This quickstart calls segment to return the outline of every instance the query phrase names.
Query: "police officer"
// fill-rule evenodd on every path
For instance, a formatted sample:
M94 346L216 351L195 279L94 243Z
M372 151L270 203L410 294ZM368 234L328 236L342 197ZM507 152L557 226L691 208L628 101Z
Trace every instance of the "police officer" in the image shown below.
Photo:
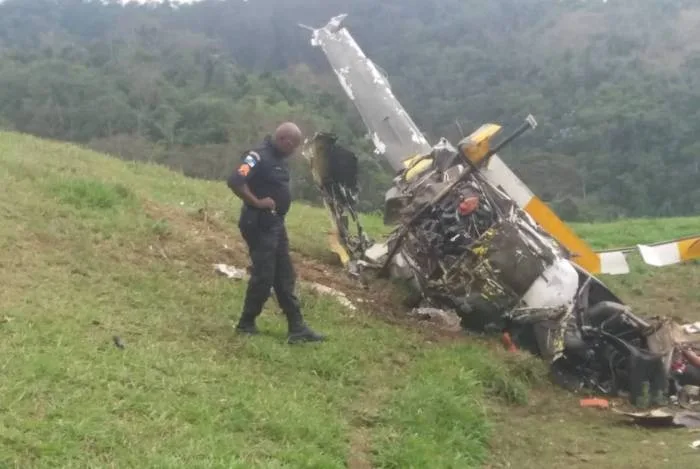
M302 133L295 124L288 122L278 126L273 136L267 136L261 146L243 153L241 161L228 180L228 186L243 202L239 224L239 228L248 248L252 264L252 269L241 317L236 329L239 334L258 334L255 322L273 288L278 302L288 321L288 343L324 341L325 337L310 329L304 322L298 299L295 295L295 273L290 256L288 239L285 223L285 217L291 205L290 178L288 159L301 144Z

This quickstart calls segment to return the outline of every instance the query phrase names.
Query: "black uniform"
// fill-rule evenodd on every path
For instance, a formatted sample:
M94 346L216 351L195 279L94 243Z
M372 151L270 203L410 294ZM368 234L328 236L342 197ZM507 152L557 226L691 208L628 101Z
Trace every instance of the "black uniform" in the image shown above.
M247 289L242 315L237 329L242 332L256 333L255 320L260 314L273 288L279 304L287 318L289 327L290 341L305 340L323 340L322 336L317 335L306 326L301 313L298 299L295 294L296 277L289 251L289 242L284 221L291 204L290 176L287 158L279 153L268 136L261 147L243 153L241 162L228 179L228 185L232 190L247 184L251 192L259 199L268 197L274 199L276 207L275 211L257 209L244 203L239 222L239 228L248 248L252 263L252 270Z

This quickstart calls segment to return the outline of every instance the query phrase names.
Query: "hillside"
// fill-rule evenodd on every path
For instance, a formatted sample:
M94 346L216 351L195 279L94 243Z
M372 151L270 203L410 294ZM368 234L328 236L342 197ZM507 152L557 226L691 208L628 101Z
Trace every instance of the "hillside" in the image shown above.
M700 155L698 110L700 102L700 7L690 0L618 0L614 1L552 0L267 0L204 0L176 8L167 2L145 5L79 0L7 0L0 4L0 126L49 138L79 142L128 160L156 161L200 178L222 179L239 153L282 119L297 119L307 132L331 129L362 156L362 210L370 211L380 207L389 176L373 155L361 124L319 50L310 47L308 34L297 23L319 26L338 13L349 13L347 24L360 45L388 74L395 92L422 129L433 139L443 136L455 140L489 120L512 126L532 112L541 124L537 131L518 142L504 157L530 185L566 219L584 221L653 216L690 216L700 214ZM318 201L302 167L294 184L295 196Z
M458 453L472 466L486 458L487 427L479 401L483 388L523 400L524 385L507 377L504 368L476 347L435 347L418 332L394 328L368 314L344 311L334 300L305 293L303 303L309 321L329 334L332 340L320 348L292 349L284 344L284 324L270 307L261 324L270 333L251 342L235 338L231 325L241 306L244 284L216 276L211 264L223 261L245 267L245 256L235 232L236 205L223 185L190 180L160 167L127 164L86 151L11 134L0 134L0 177L5 188L0 199L1 279L2 381L0 385L0 467L81 467L111 464L121 467L342 467L355 445L362 445L362 427L371 425L378 461L425 460L436 457L454 459ZM297 207L292 222L292 241L303 253L321 241L321 233L297 229L309 213L320 219L318 213ZM343 284L338 272L301 257L301 275ZM430 382L452 383L435 394ZM426 417L418 418L410 408L423 405ZM380 416L373 407L386 399L387 408ZM112 344L115 334L126 344L122 351ZM455 441L453 451L443 442ZM467 435L469 443L456 443Z
M232 330L244 294L244 284L215 275L211 264L224 262L244 267L246 260L235 227L238 206L223 183L193 180L156 165L127 163L69 145L44 141L14 133L0 133L0 266L0 324L3 379L0 383L0 466L31 468L77 467L337 468L489 467L538 467L543 457L556 467L588 467L586 460L620 469L636 457L641 467L653 460L655 468L690 464L698 455L686 449L687 437L614 426L612 416L576 409L577 401L546 386L541 365L525 357L509 355L481 341L460 339L405 319L396 293L380 284L367 292L350 283L335 267L323 263L325 213L299 204L290 213L290 233L301 278L343 290L360 308L349 311L330 298L303 289L302 300L309 321L331 337L319 347L290 348L284 344L284 325L271 303L260 324L269 333L249 341L235 337ZM615 280L622 296L649 312L698 314L700 303L697 288L700 272L696 264L663 269L638 268L633 277ZM614 242L633 243L641 232L650 239L671 231L680 236L696 219L636 221L628 233L616 226L585 227L589 239L603 245L615 231ZM664 438L665 448L637 442ZM113 337L118 336L124 349L114 346ZM368 225L378 228L378 221L367 217ZM668 464L658 463L659 450Z

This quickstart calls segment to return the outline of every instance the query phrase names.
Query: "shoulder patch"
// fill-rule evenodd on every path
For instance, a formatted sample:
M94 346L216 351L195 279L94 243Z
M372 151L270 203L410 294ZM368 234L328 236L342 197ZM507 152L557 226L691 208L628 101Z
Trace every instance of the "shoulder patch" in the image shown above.
M241 176L246 177L247 177L249 173L251 168L248 164L244 163L239 167L238 172Z
M245 163L252 168L260 161L260 157L258 153L254 152L249 152L244 159L244 163Z

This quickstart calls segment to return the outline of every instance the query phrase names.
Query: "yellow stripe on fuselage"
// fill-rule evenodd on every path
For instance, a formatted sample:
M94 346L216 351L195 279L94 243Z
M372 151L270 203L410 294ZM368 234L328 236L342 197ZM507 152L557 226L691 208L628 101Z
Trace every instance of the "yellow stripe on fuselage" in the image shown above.
M548 233L572 254L572 260L584 269L593 274L605 273L610 274L621 274L629 272L629 267L622 253L597 253L569 227L514 174L509 168L497 155L493 155L483 173L490 182L496 186L501 188Z
M527 203L524 209L539 225L567 249L572 255L572 260L591 273L601 273L601 261L598 255L591 249L587 243L580 238L561 220L557 216L546 204L534 195L531 200Z

